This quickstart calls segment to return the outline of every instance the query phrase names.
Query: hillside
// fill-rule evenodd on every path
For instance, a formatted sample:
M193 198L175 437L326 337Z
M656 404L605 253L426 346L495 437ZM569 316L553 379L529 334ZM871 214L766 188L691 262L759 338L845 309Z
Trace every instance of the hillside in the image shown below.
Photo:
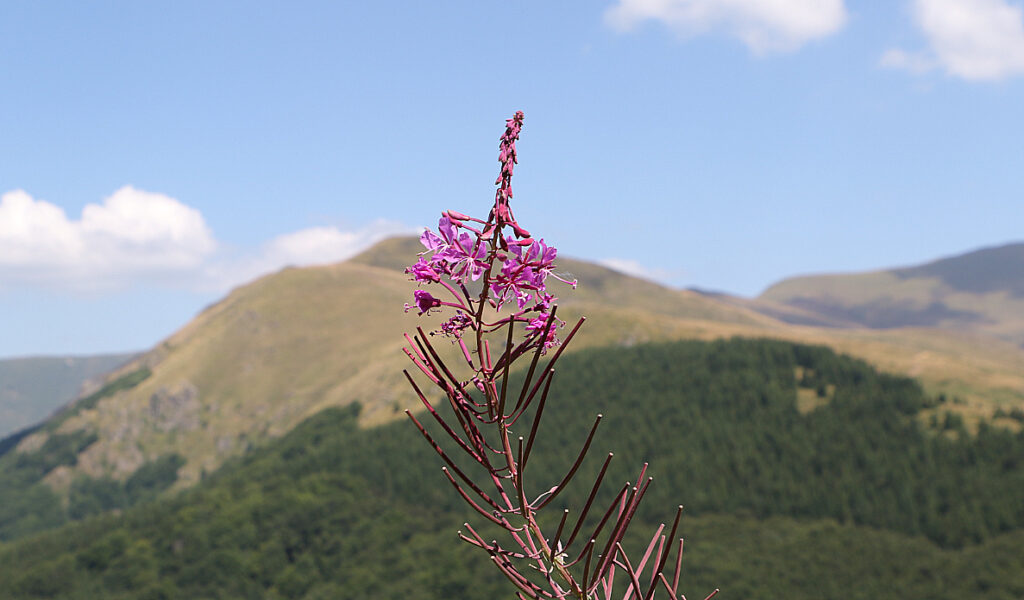
M413 405L401 372L407 362L401 351L403 333L430 322L402 311L413 287L398 266L413 262L415 255L406 239L383 243L363 256L338 265L283 270L235 290L160 345L112 374L107 380L133 379L133 385L78 405L50 422L45 429L20 443L21 452L41 448L48 436L85 430L99 439L79 455L76 465L59 467L45 475L50 486L65 490L76 474L125 478L145 463L175 452L187 461L181 471L182 485L196 482L203 472L213 471L225 458L239 454L265 438L279 436L322 408L362 403L361 423L374 424L391 420ZM629 278L597 266L565 261L582 281L578 297L565 285L565 315L585 313L595 318L577 347L632 343L688 336L690 327L683 317L751 327L768 320L755 312L709 301L697 294L678 292ZM393 269L377 266L380 257L396 249ZM669 322L661 322L661 315L673 317Z
M767 337L826 346L865 360L880 369L921 379L930 393L960 398L962 403L953 408L972 422L997 410L1024 409L1024 350L1011 342L982 333L911 326L874 330L856 326L800 307L767 300L747 301L730 296L672 289L587 262L564 258L558 260L563 273L579 278L579 289L562 293L560 303L566 314L590 316L588 326L580 340L591 345L628 344L669 339L716 339L736 336ZM397 238L382 242L352 261L401 272L410 257L423 249L414 238ZM1003 420L1002 425L1015 428L1017 423Z
M592 307L606 309L620 309L682 319L759 327L769 326L775 321L749 309L735 307L689 290L675 290L650 281L630 276L596 264L560 256L557 261L559 273L567 279L577 278L580 284L575 291L565 286L559 286L559 305L563 308ZM423 247L416 238L406 237L385 240L349 261L401 273L415 258L416 254L423 251Z
M563 359L529 476L538 488L568 460L563 446L579 444L594 412L604 412L608 421L594 441L594 457L615 450L609 481L629 479L638 461L649 458L655 481L635 522L638 533L652 529L677 502L686 504L683 590L692 598L720 586L722 599L1018 599L1024 592L1024 512L1018 500L1024 492L1024 435L985 427L974 437L953 422L937 425L946 433L937 435L914 416L932 402L913 381L876 373L866 365L823 349L769 341L708 342L688 342L583 351ZM111 599L263 598L309 600L332 598L498 598L511 596L485 558L453 535L466 519L477 522L440 475L438 459L407 421L366 428L357 425L358 405L321 412L280 438L229 464L186 493L0 546L0 586L8 598ZM586 485L570 488L559 502L578 508L588 491ZM828 390L814 408L802 405L801 398L818 387ZM584 466L583 481L600 466L593 456Z
M856 326L882 329L906 327L925 327L993 336L1024 347L1024 242L983 249L921 265L864 273L806 276L787 279L768 288L758 299L767 303L762 311L789 322L806 323L807 315L812 315L822 323L839 327ZM780 305L798 312L779 310Z
M112 479L139 491L191 486L229 460L284 434L324 408L361 404L359 421L364 427L389 422L414 404L400 373L407 363L400 350L403 333L421 325L429 329L435 321L402 312L414 288L400 269L412 261L419 248L412 239L387 240L350 261L330 266L286 269L236 289L168 339L108 377L105 386L55 416L33 435L0 443L0 486L14 495L0 521L19 522L39 506L51 511L29 528L43 528L59 521L62 504L40 500L53 490L64 499L85 481ZM1006 415L1024 407L1024 351L1007 341L929 329L868 330L796 326L697 292L673 290L587 263L565 259L559 265L579 279L579 290L560 289L562 316L570 321L583 313L590 318L571 351L595 347L627 347L654 341L748 337L771 337L824 345L863 359L881 369L920 378L929 394L958 399L942 408L959 414L971 429L998 414L997 425L1017 430L1021 422ZM123 498L139 498L151 492L128 493L126 489L113 490ZM933 408L920 413L925 421L939 409Z
M0 360L0 439L12 432L40 421L59 407L77 398L89 380L107 373L134 357L132 354L112 354L108 355L12 358Z

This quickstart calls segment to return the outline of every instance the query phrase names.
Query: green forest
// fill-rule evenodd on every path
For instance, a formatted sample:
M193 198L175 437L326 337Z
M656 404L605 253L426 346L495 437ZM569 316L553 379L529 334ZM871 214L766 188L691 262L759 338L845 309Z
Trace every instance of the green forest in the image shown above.
M721 587L719 598L972 598L1019 599L1024 593L1024 434L984 425L971 434L955 419L922 420L920 411L937 405L913 380L878 373L864 363L820 348L773 341L737 340L714 342L689 342L582 351L561 359L528 475L540 491L573 460L597 412L605 417L578 482L556 502L570 508L581 505L605 452L616 452L606 481L628 481L645 460L655 480L633 527L634 545L683 503L686 547L682 588L691 599ZM19 512L0 547L0 586L6 598L143 599L513 598L511 591L483 554L456 539L455 531L474 516L442 477L439 460L409 422L366 429L357 428L358 405L322 412L282 437L222 467L193 489L154 499L178 465L174 456L152 464L127 482L78 482L69 505L48 503L49 524L78 519L55 528L26 522L31 513ZM811 410L798 410L798 394L818 399ZM89 439L58 439L77 448ZM7 474L29 473L15 464ZM618 491L607 485L606 500ZM1 458L12 466L13 452Z

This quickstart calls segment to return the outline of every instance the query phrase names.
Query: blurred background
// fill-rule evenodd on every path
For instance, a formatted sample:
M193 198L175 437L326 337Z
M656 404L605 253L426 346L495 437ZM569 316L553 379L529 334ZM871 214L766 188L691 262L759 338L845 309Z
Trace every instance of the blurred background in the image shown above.
M599 2L273 2L9 3L0 7L0 437L0 570L0 586L14 598L511 598L484 558L457 544L454 532L467 517L401 412L415 405L402 376L401 333L433 322L402 311L414 288L402 271L422 249L414 239L448 208L484 218L493 200L498 138L512 113L525 111L512 204L520 224L559 249L560 272L579 278L579 290L559 289L566 319L589 316L559 381L564 403L550 415L566 437L550 436L536 476L556 471L599 410L613 423L594 444L622 455L621 478L649 459L658 483L643 524L655 526L680 502L687 506L688 597L722 587L724 598L1024 598L1024 207L1023 202L1024 8L1018 0L785 0L606 0Z

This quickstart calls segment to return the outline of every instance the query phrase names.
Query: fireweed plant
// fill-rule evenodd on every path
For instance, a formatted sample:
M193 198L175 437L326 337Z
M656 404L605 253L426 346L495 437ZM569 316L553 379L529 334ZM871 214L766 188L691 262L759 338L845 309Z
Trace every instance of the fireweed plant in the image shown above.
M608 453L581 512L569 523L570 510L563 510L556 529L542 530L538 517L570 483L586 456L602 416L598 415L574 462L559 482L536 496L527 492L524 477L559 357L585 321L581 318L561 341L556 333L566 325L557 316L556 298L546 289L549 277L575 285L554 273L557 250L518 225L510 207L512 178L523 113L518 111L507 123L500 141L500 171L494 203L486 221L452 211L443 212L436 232L427 229L420 238L426 249L406 272L420 285L439 289L437 296L423 289L415 289L413 303L404 307L423 315L441 311L452 315L428 336L420 326L415 336L406 335L405 353L426 378L442 392L453 412L442 415L407 370L405 374L429 415L470 461L483 469L475 477L458 465L410 411L405 412L444 462L443 474L472 509L503 531L508 542L489 541L467 522L460 539L480 548L517 589L517 598L610 599L617 586L624 600L653 598L662 589L674 600L686 598L677 592L684 540L675 538L682 508L678 509L668 534L659 526L638 561L628 559L621 543L652 478L645 478L647 464L643 465L634 483L625 483L608 507L594 512L603 515L592 531L582 531L613 455ZM446 336L456 345L470 374L462 379L443 360L429 338L434 335ZM519 359L530 363L519 393L508 390L510 369ZM513 428L528 410L534 411L527 437L513 435ZM552 356L540 367L541 358L555 348ZM674 562L670 577L665 568Z

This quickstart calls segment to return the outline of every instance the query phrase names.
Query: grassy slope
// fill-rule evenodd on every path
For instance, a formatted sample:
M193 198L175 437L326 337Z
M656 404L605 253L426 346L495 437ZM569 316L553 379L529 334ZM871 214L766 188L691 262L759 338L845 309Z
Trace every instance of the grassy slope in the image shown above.
M1024 295L1021 282L1024 278L1024 244L1013 244L1002 247L981 250L915 267L862 273L806 276L787 279L768 288L758 299L768 303L766 311L780 305L801 308L839 325L857 324L872 327L891 327L911 324L992 336L1020 345L1024 344Z
M595 345L621 344L683 338L712 339L735 336L768 337L824 345L863 359L883 370L919 378L931 393L961 396L966 403L956 407L971 421L991 414L995 407L1024 407L1024 351L1012 343L977 333L946 331L921 327L874 330L860 328L836 329L837 322L795 307L778 304L776 308L793 320L803 319L826 326L795 325L762 314L763 303L737 303L731 298L721 299L689 291L674 290L585 262L564 259L559 261L561 269L581 280L577 291L563 293L560 302L567 316L587 315L590 322L583 340L592 339ZM382 242L353 261L399 271L421 247L413 238L398 238Z
M408 292L404 281L395 275L359 265L345 264L307 269L288 269L237 289L149 353L114 376L148 365L153 375L134 388L105 399L63 422L61 431L85 428L97 431L101 438L80 459L77 469L95 475L110 473L123 476L157 455L176 451L189 461L182 473L186 481L197 481L203 469L212 470L226 457L241 452L252 442L283 433L323 407L361 401L374 408L366 414L367 421L381 420L380 411L390 417L399 394L401 332L416 323L404 317L401 306ZM167 398L162 408L156 399Z
M387 240L356 259L337 265L280 271L236 290L163 343L111 377L148 367L153 374L133 389L121 391L64 420L58 432L82 430L98 433L99 441L88 447L74 467L61 467L46 477L56 489L66 488L77 473L123 477L160 456L176 452L186 460L181 485L193 483L226 459L267 438L283 434L305 418L328 406L342 406L358 401L365 407L360 421L365 425L389 421L414 402L400 376L407 363L400 350L403 332L436 322L401 312L413 286L400 271L419 250L414 239ZM573 349L687 338L708 339L736 336L766 336L827 345L863 359L885 370L918 376L931 391L963 395L968 403L954 407L972 418L990 415L995 406L1024 406L1024 353L1010 345L928 330L867 331L794 326L698 293L672 290L593 265L566 259L560 266L581 280L576 293L564 288L561 315L569 321L584 313L589 320ZM40 447L47 433L22 441L22 448Z

